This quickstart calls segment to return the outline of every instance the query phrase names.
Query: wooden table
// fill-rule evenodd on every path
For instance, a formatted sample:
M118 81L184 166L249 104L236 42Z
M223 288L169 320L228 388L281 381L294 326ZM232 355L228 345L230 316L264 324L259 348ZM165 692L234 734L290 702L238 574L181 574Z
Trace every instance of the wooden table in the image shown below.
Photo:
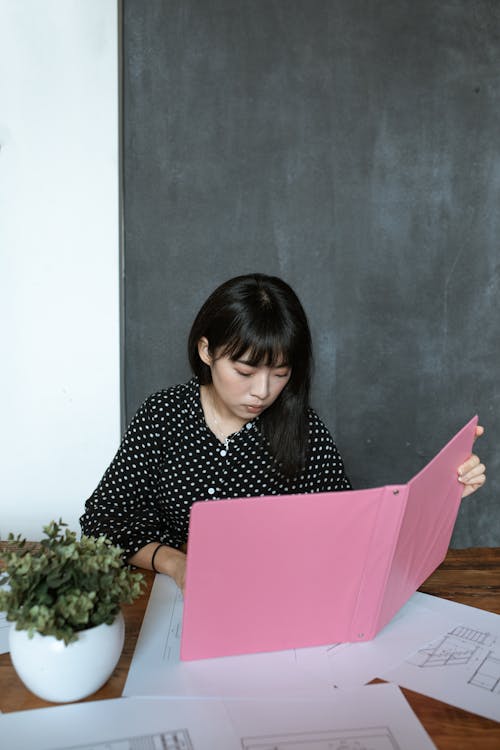
M436 595L500 614L500 548L483 549L451 550L448 554L446 560L421 588L423 592ZM440 750L500 750L500 724L453 707L409 690L402 689L416 714ZM99 700L119 697L122 692L140 628L153 579L152 574L147 573L147 590L134 604L125 607L126 635L124 650L117 667L106 685L86 700ZM52 705L36 697L27 690L16 675L8 654L0 655L0 711L7 712L43 707Z

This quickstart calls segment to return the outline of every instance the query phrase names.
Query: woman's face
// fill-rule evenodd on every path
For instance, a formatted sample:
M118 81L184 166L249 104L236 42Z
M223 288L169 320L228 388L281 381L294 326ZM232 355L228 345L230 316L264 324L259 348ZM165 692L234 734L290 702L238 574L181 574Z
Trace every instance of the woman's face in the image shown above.
M212 356L209 351L207 339L201 339L199 345L199 354L201 358L211 369L214 401L221 416L230 415L246 422L257 416L274 403L290 379L291 368L286 365L271 367L265 365L251 366L244 355L238 360L233 360L226 356Z

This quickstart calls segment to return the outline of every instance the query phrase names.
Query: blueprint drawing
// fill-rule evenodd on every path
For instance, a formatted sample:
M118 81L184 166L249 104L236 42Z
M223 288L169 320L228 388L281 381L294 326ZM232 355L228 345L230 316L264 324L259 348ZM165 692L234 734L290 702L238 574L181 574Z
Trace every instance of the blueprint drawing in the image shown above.
M117 739L100 743L95 743L73 746L63 749L66 750L194 750L188 731L185 729L179 729L153 734L149 734L133 737Z
M500 721L500 623L492 618L499 617L487 612L479 613L477 627L470 622L452 626L438 638L423 646L406 658L400 665L379 676L414 690L494 720ZM499 629L481 626L487 619Z
M265 737L242 738L242 750L400 750L400 746L397 742L388 726L362 729L322 731L276 735Z

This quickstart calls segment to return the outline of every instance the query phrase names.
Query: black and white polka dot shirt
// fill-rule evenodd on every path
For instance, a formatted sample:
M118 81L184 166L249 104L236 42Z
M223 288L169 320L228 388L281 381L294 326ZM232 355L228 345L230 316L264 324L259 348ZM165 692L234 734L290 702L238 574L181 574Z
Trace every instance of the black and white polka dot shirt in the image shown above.
M104 534L123 549L126 560L150 541L159 541L178 548L187 540L190 508L195 501L299 493L309 493L350 489L341 458L329 432L313 410L309 409L309 425L310 437L309 456L305 468L291 480L283 476L275 466L266 441L258 427L258 417L244 425L240 431L229 437L227 447L219 441L206 425L200 399L199 382L194 378L188 382L151 395L138 410L127 431L116 455L97 488L86 503L85 511L80 520L83 533L89 536Z

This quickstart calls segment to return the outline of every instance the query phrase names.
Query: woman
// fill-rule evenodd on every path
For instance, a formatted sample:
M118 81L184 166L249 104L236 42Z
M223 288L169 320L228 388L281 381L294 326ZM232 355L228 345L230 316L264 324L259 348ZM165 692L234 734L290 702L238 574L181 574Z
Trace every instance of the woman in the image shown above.
M216 289L201 308L193 324L188 341L189 358L194 377L188 382L151 395L142 405L129 426L119 450L93 495L88 499L81 521L83 533L94 536L105 534L123 549L129 564L171 575L182 590L184 583L186 562L185 545L187 541L190 505L199 500L344 490L351 488L342 461L330 434L309 404L312 357L310 330L304 310L292 289L279 278L254 274L233 278ZM485 483L484 467L475 455L457 470L466 496Z

